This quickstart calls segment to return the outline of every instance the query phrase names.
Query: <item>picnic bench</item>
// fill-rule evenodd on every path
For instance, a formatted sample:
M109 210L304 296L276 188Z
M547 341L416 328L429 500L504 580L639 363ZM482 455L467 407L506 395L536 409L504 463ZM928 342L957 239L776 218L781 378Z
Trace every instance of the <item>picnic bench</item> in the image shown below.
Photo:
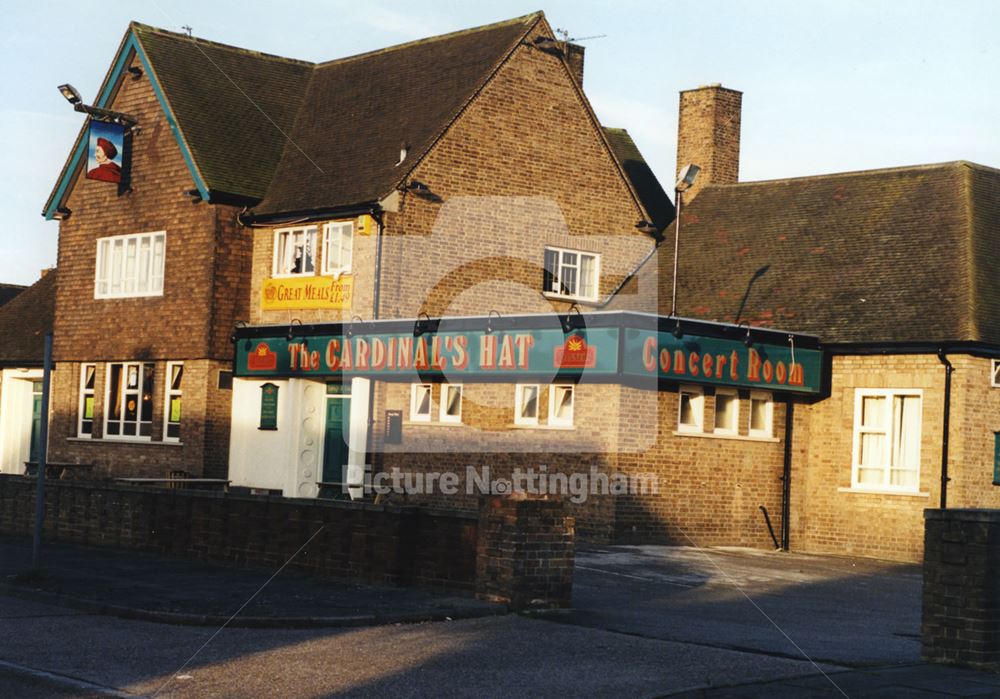
M51 462L46 462L46 467L45 474L47 479L62 480L67 480L72 478L79 474L84 474L94 469L95 464L86 464L67 462ZM38 461L25 461L26 475L30 477L37 477L38 473Z

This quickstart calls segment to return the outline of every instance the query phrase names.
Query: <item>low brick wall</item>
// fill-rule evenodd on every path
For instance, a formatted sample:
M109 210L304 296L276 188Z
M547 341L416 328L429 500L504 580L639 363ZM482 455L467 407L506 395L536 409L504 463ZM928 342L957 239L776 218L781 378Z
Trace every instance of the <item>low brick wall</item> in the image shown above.
M129 549L229 564L277 568L292 558L289 567L316 574L383 584L408 585L462 591L505 602L515 609L543 606L562 607L570 604L574 543L573 518L567 516L565 502L541 499L485 498L480 514L405 506L255 496L188 490L171 490L75 481L47 481L43 531L47 540ZM0 476L0 533L30 535L34 524L36 480L18 476ZM299 555L294 554L315 535Z
M570 606L575 545L574 537L575 519L568 515L565 501L543 498L516 499L504 496L490 496L481 499L479 526L477 565L477 592L479 596L504 602L517 609L563 607Z
M1000 510L951 509L947 510L927 509L925 513L925 534L923 580L922 637L922 658L929 662L953 664L1000 672Z

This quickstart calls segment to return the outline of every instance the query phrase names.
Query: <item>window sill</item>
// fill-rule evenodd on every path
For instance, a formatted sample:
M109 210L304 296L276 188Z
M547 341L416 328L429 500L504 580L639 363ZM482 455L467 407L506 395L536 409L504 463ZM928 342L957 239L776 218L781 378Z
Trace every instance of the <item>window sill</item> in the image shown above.
M113 300L137 298L147 298L160 297L164 296L162 289L162 291L137 293L107 294L101 294L95 293L94 298L96 300Z
M911 491L905 491L886 489L872 489L845 487L838 487L838 492L859 494L876 495L887 495L907 497L912 497L929 498L929 492Z
M466 426L461 422L452 422L430 421L403 421L404 426L413 426L436 427L448 427L452 428Z
M96 438L74 437L68 437L66 441L70 442L79 443L110 444L121 444L145 446L158 446L179 447L184 446L184 443L179 441L161 441L130 439Z
M509 429L526 430L557 431L571 431L575 430L575 425L563 425L541 424L520 424L515 423L505 426Z
M551 292L542 292L544 297L553 300L578 303L591 304L597 304L599 299L597 298L588 298L556 294Z
M681 431L674 431L672 434L679 437L688 437L727 440L773 443L778 443L781 439L774 437L766 437L743 435L719 434L707 432Z

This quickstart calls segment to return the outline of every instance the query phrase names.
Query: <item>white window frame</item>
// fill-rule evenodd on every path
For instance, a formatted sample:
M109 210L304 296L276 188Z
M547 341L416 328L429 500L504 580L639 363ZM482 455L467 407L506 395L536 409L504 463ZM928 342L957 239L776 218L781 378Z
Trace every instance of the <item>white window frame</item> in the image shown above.
M163 296L166 250L166 230L99 238L96 243L94 283L94 299L129 298ZM142 247L144 242L148 244L144 260ZM145 281L145 288L140 289L141 281ZM131 248L133 256L128 255Z
M322 275L327 276L331 275L337 278L343 274L350 274L352 268L354 235L355 227L353 221L327 222L324 227L322 258ZM333 254L334 249L338 252L336 261Z
M77 431L77 437L83 439L93 439L93 429L96 422L96 389L97 367L94 363L81 364L79 392ZM86 398L89 396L95 404L93 413L90 419L91 427L90 433L83 432L83 424L85 420L85 414ZM94 388L87 388L87 372L89 367L93 372L94 384Z
M462 422L462 412L464 397L464 388L462 384L443 383L440 390L439 413L439 421L442 423L457 424ZM450 394L455 391L458 391L458 412L456 416L448 413L448 409Z
M752 437L765 438L771 438L773 435L773 420L774 402L772 393L763 391L752 391L748 403L748 435ZM765 412L764 416L765 424L763 429L753 429L753 408L755 402L765 402Z
M519 425L524 425L535 426L539 424L540 415L541 387L539 384L517 384L515 387L515 393L514 424ZM522 416L522 409L525 404L525 392L532 388L535 392L535 412L533 416Z
M704 429L704 390L701 386L684 385L679 388L678 395L677 432L702 433ZM695 423L686 423L682 422L683 394L689 394L693 396L692 401L692 411L695 418Z
M272 276L276 278L307 277L317 276L317 250L318 230L315 225L303 226L278 229L274 231L273 245ZM279 259L282 248L280 241L282 237L290 238L298 234L304 234L308 241L311 236L313 271L293 272L280 271ZM293 247L299 244L293 241Z
M154 373L154 384L152 388L155 396L155 363L142 361L134 362L116 362L107 362L106 368L104 401L103 432L103 438L112 440L148 442L152 440L152 435L128 435L122 434L122 428L116 435L109 434L108 427L113 411L111 403L111 376L114 365L123 365L123 377L127 381L128 369L133 366L138 367L137 380L137 390L131 392L137 394L137 414L139 419L135 421L137 430L141 432L141 424L146 421L141 420L142 400L142 388L144 381L145 366L152 365ZM127 405L127 392L124 387L120 390L122 402L121 406L123 416ZM149 421L151 434L156 415L151 415ZM155 404L155 400L151 400L151 409ZM115 422L125 423L124 418Z
M721 435L738 435L740 422L740 399L738 391L732 388L722 387L715 389L715 396L713 416L713 433ZM720 426L719 421L720 414L719 407L719 396L727 397L733 401L734 411L730 424Z
M555 269L548 270L551 274L552 288L542 290L546 296L584 301L597 301L599 296L600 282L601 258L600 254L591 252L553 246L545 246L545 251L557 252L557 259ZM580 282L580 273L583 257L593 258L594 264L594 274L593 289L590 295L579 294ZM574 269L576 273L575 282L575 289L563 292L563 277L569 269ZM576 263L565 262L563 257L568 254L577 255ZM543 266L545 261L543 255Z
M433 411L433 384L427 383L413 383L411 387L410 412L409 419L413 422L430 422ZM426 389L428 397L428 406L426 414L418 412L419 402L419 398L422 394L422 389Z
M922 429L923 390L919 389L879 389L857 388L855 392L855 403L852 453L851 489L884 492L919 493ZM915 461L917 465L915 481L911 486L891 484L891 456L893 437L893 398L900 397L914 397L918 399L918 414L920 418L914 443L916 447ZM860 483L859 476L862 434L884 434L882 460L883 478L880 484ZM865 397L879 397L884 399L884 408L885 413L882 417L882 428L866 428L862 426L862 410L863 402Z
M1000 359L991 359L991 387L1000 387Z
M180 419L177 424L180 425L183 420L183 374L181 376L181 388L177 389L172 389L172 377L174 368L178 366L183 373L184 366L184 363L180 361L167 362L164 380L163 433L162 441L177 443L181 442L181 437L170 437L168 428L171 422L170 420L172 399L176 397L181 399L181 412Z
M554 384L549 386L548 399L548 425L553 426L570 427L574 425L575 408L576 384ZM571 397L569 407L569 413L568 417L559 417L556 412L557 401L556 398L562 390L568 390Z

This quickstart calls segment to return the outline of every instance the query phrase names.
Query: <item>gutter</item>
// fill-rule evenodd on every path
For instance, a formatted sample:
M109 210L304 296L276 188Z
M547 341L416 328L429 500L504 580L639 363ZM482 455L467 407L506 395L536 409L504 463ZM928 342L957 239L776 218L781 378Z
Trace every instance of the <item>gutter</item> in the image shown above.
M794 410L794 400L787 400L786 405L782 481L781 520L781 538L780 549L787 552L790 546L790 495L792 460L792 445Z
M272 227L282 225L312 222L341 217L347 218L367 214L379 220L382 208L377 201L359 204L276 214L266 214L260 215L252 213L240 214L238 222L245 227Z
M947 487L950 480L948 473L948 463L950 420L951 396L952 376L954 368L946 356L946 349L942 346L937 353L938 358L945 368L945 383L943 417L943 427L941 461L940 509L947 509Z

